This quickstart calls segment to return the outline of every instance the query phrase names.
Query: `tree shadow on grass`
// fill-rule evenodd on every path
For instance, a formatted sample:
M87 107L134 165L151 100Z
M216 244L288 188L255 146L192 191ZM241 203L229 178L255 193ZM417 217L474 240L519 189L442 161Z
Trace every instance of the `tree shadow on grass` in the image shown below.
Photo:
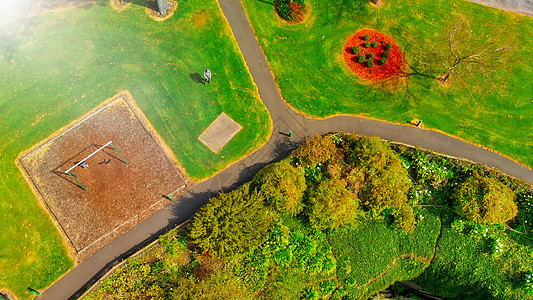
M263 3L268 4L272 6L274 6L274 0L270 1L260 0L256 0Z

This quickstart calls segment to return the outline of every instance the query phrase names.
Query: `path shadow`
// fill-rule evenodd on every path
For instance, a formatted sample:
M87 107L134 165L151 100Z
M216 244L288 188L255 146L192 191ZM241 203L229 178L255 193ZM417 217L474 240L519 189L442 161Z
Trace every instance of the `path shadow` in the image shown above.
M171 204L171 217L167 218L168 224L160 230L151 233L149 237L140 242L136 246L116 255L115 258L104 266L70 297L67 299L76 299L82 295L86 290L94 284L115 266L156 240L162 235L175 228L179 225L189 220L192 215L212 197L213 197L219 193L219 191L208 191L204 192L198 193L189 192L184 195ZM120 238L105 246L97 252L97 253L103 250L108 251L104 248L110 247L115 242L120 242ZM91 264L92 262L91 258L89 258L79 266L85 263ZM142 222L132 229L144 226Z
M189 75L191 79L197 83L199 83L204 84L205 80L199 73L193 73Z

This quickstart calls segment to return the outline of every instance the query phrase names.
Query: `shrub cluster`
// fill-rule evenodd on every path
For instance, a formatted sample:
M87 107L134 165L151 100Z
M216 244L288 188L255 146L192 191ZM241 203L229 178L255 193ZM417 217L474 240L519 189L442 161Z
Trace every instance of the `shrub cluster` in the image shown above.
M372 44L373 43L367 42L366 42L362 45L366 48L370 48Z
M385 50L390 51L391 47L392 49L392 44L391 43L387 43L385 47Z
M379 59L378 62L379 65L385 65L387 61L387 59L383 57Z
M369 34L365 34L362 39L366 41L370 40L370 35Z
M373 53L368 53L366 56L367 59L372 60L375 56L375 54Z
M376 42L372 42L371 45L372 48L376 48L378 45L378 43Z
M390 54L389 51L386 51L382 53L382 57L385 58L389 58Z
M357 55L360 51L361 50L359 46L353 46L352 49L352 54Z
M373 60L369 59L366 63L365 65L368 67L372 67L374 64Z
M357 56L357 60L359 63L363 63L366 59L366 56L363 54Z

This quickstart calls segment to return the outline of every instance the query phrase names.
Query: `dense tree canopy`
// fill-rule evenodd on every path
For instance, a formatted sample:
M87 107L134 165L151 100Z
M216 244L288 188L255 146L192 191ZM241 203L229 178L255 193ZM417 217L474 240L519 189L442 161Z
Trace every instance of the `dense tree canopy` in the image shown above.
M383 142L377 137L345 137L348 139L346 153L346 162L354 168L357 172L361 172L360 177L363 181L358 195L366 209L377 215L386 208L400 209L408 200L407 194L411 185L407 171L401 164L399 156L390 148L388 144Z
M318 163L324 163L328 161L337 154L339 150L337 148L335 142L330 135L320 136L322 135L317 135L313 137L308 139L307 139L304 145L294 151L291 155L300 161L305 165L314 166Z
M517 205L514 200L514 192L507 186L493 177L484 177L480 175L474 175L458 186L454 194L455 199L457 203L457 213L467 219L484 224L501 224L513 218L517 215Z
M321 181L320 184L309 193L309 210L308 215L311 226L316 229L333 229L344 225L348 225L353 223L360 212L359 205L359 200L356 194L346 189L346 183L342 180L338 178L332 178Z
M220 256L224 257L245 252L259 244L266 235L270 222L266 215L263 195L256 191L250 191L248 187L243 188L227 193L221 193L217 197L213 198L197 212L190 227L190 236L195 244L199 246L202 250L216 256Z
M307 187L303 171L291 165L287 159L280 162L271 164L265 167L255 175L251 186L258 188L264 194L266 202L275 208L279 212L286 212L292 215L297 215L303 210L302 197Z

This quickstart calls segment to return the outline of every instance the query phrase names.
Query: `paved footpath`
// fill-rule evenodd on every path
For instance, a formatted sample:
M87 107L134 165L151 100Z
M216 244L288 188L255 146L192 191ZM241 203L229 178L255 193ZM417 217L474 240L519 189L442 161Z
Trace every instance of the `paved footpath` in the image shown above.
M533 183L533 171L498 154L437 132L409 126L404 126L358 117L340 116L322 120L308 119L293 110L282 100L265 57L255 37L239 0L219 0L220 5L234 33L241 51L249 68L262 100L268 109L273 121L273 132L271 138L262 148L232 165L215 176L198 184L189 192L181 198L105 246L91 257L79 265L42 293L39 299L64 299L75 298L96 281L112 267L154 240L161 234L190 218L208 199L222 191L229 191L252 179L253 175L264 166L285 157L304 138L311 135L340 131L353 132L365 135L377 135L384 139L421 147L451 156L459 157L482 163L511 175ZM290 131L294 132L292 138L285 136Z

